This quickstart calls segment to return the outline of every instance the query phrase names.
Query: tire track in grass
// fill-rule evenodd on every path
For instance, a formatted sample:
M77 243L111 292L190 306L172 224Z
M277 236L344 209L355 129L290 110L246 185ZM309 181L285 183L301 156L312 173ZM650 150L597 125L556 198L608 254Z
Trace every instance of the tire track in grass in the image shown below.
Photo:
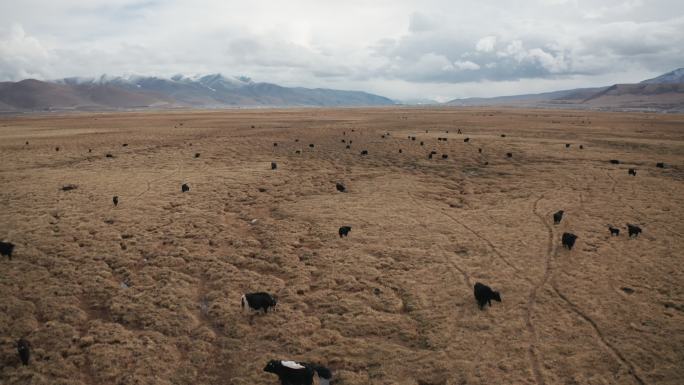
M590 325L594 331L595 337L604 348L609 351L614 358L621 364L628 368L628 373L632 375L635 381L640 385L646 385L646 383L639 375L636 371L635 366L629 361L625 357L621 352L608 341L603 333L598 326L595 320L582 310L559 290L555 275L552 275L549 269L551 287L554 293L565 303L566 307ZM535 213L548 229L550 236L550 247L553 251L550 255L556 256L557 248L553 246L553 239L555 238L554 229L545 222L543 218L536 211ZM613 182L613 186L610 191L614 191L616 181L608 172L608 176ZM580 206L583 207L583 202L580 200ZM623 200L618 194L618 199Z
M503 255L490 240L477 231L472 228L464 223L453 216L444 211L426 204L421 203L424 207L429 209L449 218L450 219L473 234L479 239L488 245L488 246L497 257L505 263L508 267L514 271L514 275L519 278L533 285L535 284L529 277L522 275L522 271L505 257Z
M569 309L589 324L592 328L597 338L604 347L613 355L616 360L629 369L627 373L631 374L636 382L641 385L646 385L646 383L639 375L636 371L635 366L625 358L623 354L609 342L607 340L595 321L587 314L560 292L554 279L552 279L551 284L553 291L565 302Z
M548 235L548 243L545 261L545 267L544 274L540 282L531 289L526 306L525 323L530 335L531 342L528 349L532 370L537 384L541 385L545 384L544 378L541 371L540 364L543 358L537 348L538 340L535 327L532 321L532 318L538 290L544 286L550 277L552 268L551 262L556 253L557 249L553 241L553 231L550 225L545 221L543 216L539 213L538 206L539 202L543 199L543 194L535 202L533 208L533 213L538 217L542 224L546 227Z

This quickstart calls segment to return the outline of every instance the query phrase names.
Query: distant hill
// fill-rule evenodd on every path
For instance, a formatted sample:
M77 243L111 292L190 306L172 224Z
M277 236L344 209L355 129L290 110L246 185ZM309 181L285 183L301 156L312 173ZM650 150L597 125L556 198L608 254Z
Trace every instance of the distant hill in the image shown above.
M486 98L477 98L457 99L447 102L446 105L457 106L503 106L537 108L565 108L633 111L656 111L684 113L684 67L649 80L645 80L637 84L617 84L607 87L587 88L557 91L537 94L518 95Z
M48 82L31 79L14 82L0 82L0 111L73 110L101 110L143 108L206 108L284 106L373 106L394 105L393 101L385 97L358 91L346 91L327 89L312 89L296 87L283 87L275 84L255 82L245 77L230 78L217 74L194 77L178 75L171 78L134 76L128 77L68 78Z
M642 81L641 84L675 84L680 83L678 84L684 83L684 68L680 68L659 76L655 78Z

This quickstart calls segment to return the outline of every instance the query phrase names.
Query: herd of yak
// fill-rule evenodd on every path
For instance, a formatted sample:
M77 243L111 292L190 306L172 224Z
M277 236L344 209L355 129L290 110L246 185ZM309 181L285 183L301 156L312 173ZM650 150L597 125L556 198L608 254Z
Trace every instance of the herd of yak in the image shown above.
M320 384L327 385L332 377L332 373L329 369L319 365L301 362L282 360L270 360L263 371L276 374L283 385L312 385L314 373L318 375ZM277 309L277 298L273 295L265 292L245 293L241 299L241 305L244 310L267 313L269 309ZM480 282L476 282L474 286L474 296L481 311L488 303L491 307L491 300L501 302L501 297L499 292ZM28 365L30 357L30 342L24 338L17 340L16 346L19 357L23 365ZM564 232L561 239L562 246L571 251L578 237L572 233ZM9 242L0 242L0 254L7 257L11 260L15 245ZM629 237L636 237L643 231L638 225L626 224ZM338 231L340 238L347 237L352 228L348 226L341 226ZM554 224L559 224L562 220L564 211L560 210L553 214ZM336 190L342 194L348 190L344 184L336 182ZM608 225L611 236L619 236L620 229ZM190 192L190 186L184 182L181 186L181 193ZM341 142L345 144L346 149L350 149L352 140L342 139ZM76 185L68 185L61 187L65 191L76 189ZM112 201L114 206L119 205L119 196L113 196ZM636 177L636 169L629 167L628 174ZM428 154L428 160L438 153L433 150ZM271 162L271 170L277 170L276 162ZM438 141L448 141L447 137L437 137ZM363 150L359 153L363 156L368 155L368 150ZM619 160L612 159L610 164L620 164ZM657 163L656 167L661 168L665 167L664 163ZM416 142L416 137L409 135L408 139ZM386 132L380 137L385 138L391 135ZM448 159L448 154L442 154L442 159ZM467 137L463 141L468 144L471 140ZM509 152L505 156L510 158L514 155ZM107 153L105 157L112 158L113 154ZM301 150L296 150L295 154L301 154ZM201 153L195 153L195 158L199 157ZM425 142L421 141L419 146L424 146ZM309 148L314 148L314 144L309 144ZM570 148L570 144L565 144L566 148ZM477 151L482 154L482 147ZM580 144L579 149L585 148ZM460 128L457 133L462 134ZM503 133L500 137L507 137ZM272 145L277 148L278 143ZM59 152L60 147L54 149ZM398 153L403 153L401 148Z

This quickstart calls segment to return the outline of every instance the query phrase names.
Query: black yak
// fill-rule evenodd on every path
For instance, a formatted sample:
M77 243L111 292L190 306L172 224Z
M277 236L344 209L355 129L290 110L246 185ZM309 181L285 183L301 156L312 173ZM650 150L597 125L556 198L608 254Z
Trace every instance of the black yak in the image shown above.
M558 224L561 222L563 215L564 211L562 210L560 210L553 214L554 224Z
M562 234L562 246L570 250L572 250L573 247L575 242L578 237L571 233L567 233L567 232Z
M338 231L340 238L348 236L348 234L351 230L351 227L349 226L341 226Z
M611 234L611 236L619 236L620 230L609 225L608 227Z
M320 385L329 385L332 378L332 373L329 369L322 366L314 365L306 363L302 363L293 361L271 360L266 366L263 371L277 375L282 385L312 385L314 373L318 375Z
M18 354L23 365L27 365L29 364L30 352L30 342L23 338L21 338L16 343Z
M11 261L12 259L12 254L15 246L13 243L0 241L0 255L7 256Z
M500 292L494 291L488 286L477 281L474 286L474 295L478 303L480 309L483 310L485 305L489 304L491 308L491 301L492 299L496 301L501 302Z
M626 224L628 229L629 238L636 237L642 232L642 230L639 226L630 224Z
M241 298L241 307L244 309L249 309L255 311L263 310L265 315L267 313L269 308L275 309L277 305L277 298L269 293L263 292L257 292L255 293L248 293L244 294Z

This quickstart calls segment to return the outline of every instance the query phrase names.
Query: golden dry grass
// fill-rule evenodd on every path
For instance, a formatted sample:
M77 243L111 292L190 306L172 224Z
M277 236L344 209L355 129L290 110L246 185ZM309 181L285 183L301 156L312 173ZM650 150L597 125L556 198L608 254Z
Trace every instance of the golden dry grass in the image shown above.
M0 262L0 382L4 384L277 384L276 377L261 371L269 358L321 362L335 371L336 384L684 384L684 263L682 259L684 224L684 115L473 109L396 109L276 110L94 114L0 118L1 237L17 244L13 260ZM278 294L280 311L253 317L240 312L241 293L262 290ZM503 302L479 311L471 287L478 280L500 290ZM13 342L24 335L34 346L31 365L21 367ZM580 236L572 252L559 247L564 230ZM640 224L645 233L635 239L627 239L625 222ZM336 231L342 225L353 226L348 238L340 239ZM450 155L448 160L426 158L431 149ZM561 225L553 225L552 212L566 210ZM623 228L620 237L609 237L608 223ZM346 183L349 193L335 192L337 180ZM61 185L78 184L77 190L61 191ZM629 166L639 169L636 178L626 174ZM189 183L191 192L181 193L180 184ZM112 195L120 196L119 207L112 207ZM340 139L354 140L349 151ZM608 159L619 159L626 163L612 166ZM656 161L673 166L657 169Z

